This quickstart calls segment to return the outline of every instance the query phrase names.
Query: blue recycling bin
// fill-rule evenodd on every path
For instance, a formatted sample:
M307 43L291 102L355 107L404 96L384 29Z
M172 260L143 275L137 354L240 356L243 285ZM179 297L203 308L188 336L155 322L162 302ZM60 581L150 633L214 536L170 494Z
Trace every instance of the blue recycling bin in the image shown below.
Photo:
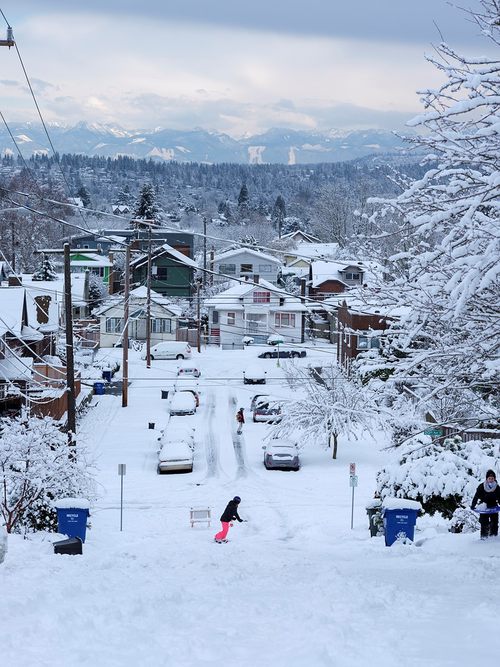
M414 531L419 510L406 508L398 509L393 509L383 508L383 520L385 532L385 546L391 546L397 539L405 538L413 541L414 537Z
M87 522L89 515L89 510L84 508L56 507L58 524L58 533L64 534L71 538L78 538L85 542Z
M103 370L102 372L102 376L105 381L110 382L111 382L112 376L112 371L110 370Z
M97 395L104 395L105 393L105 387L104 382L94 382L94 394Z

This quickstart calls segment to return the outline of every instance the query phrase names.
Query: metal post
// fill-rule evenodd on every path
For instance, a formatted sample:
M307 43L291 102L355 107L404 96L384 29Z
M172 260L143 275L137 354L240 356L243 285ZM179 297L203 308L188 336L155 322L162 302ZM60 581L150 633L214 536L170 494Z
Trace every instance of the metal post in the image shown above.
M120 476L121 482L121 488L120 509L120 531L122 531L123 527L123 482L124 476L122 475Z
M127 243L125 261L125 274L124 297L124 321L122 342L123 348L122 377L122 407L127 407L128 403L128 370L129 326L129 304L130 282L130 260L131 256L130 245Z
M149 227L148 257L147 268L147 294L146 317L146 363L148 370L151 366L151 227Z
M70 244L64 243L64 280L65 302L65 321L66 343L66 369L67 401L67 426L69 434L76 434L76 412L75 389L74 362L73 333L72 308L71 280L70 261ZM70 443L74 443L73 438L71 438Z
M355 487L353 484L352 489L352 495L351 514L351 531L353 528L353 522L354 504L354 495Z

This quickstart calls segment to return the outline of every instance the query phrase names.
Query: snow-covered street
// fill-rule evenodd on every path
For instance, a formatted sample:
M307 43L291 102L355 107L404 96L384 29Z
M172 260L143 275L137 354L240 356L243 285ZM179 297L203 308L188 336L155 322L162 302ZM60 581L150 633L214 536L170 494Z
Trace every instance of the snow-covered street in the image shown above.
M97 395L81 423L79 438L87 443L97 459L100 498L93 512L82 557L55 556L52 549L53 534L37 534L26 540L11 534L6 562L0 567L0 629L1 663L7 667L142 666L249 665L300 667L308 665L453 666L476 664L484 637L494 637L500 593L497 571L500 548L499 538L480 543L479 534L454 535L429 518L419 519L414 544L385 547L383 537L370 539L365 504L373 496L375 473L387 459L386 440L341 441L336 462L321 446L302 449L300 472L267 471L262 464L262 440L268 427L251 421L249 404L253 395L264 392L285 400L291 393L275 360L266 360L268 385L243 385L241 369L257 354L251 347L242 351L205 350L192 356L201 369L201 404L195 417L175 417L197 425L193 474L156 475L158 430L167 424L167 400L161 399L161 390L172 386L177 362L154 361L149 372L138 356L132 357L129 408L121 408L121 397ZM249 522L233 525L226 545L212 542L225 504L236 494L241 496L240 515ZM189 527L189 511L192 506L212 508L213 525ZM349 486L349 462L356 462L359 481L355 497L354 530L350 529L351 490ZM315 349L295 364L313 364L332 357L330 349ZM119 531L120 481L117 464L125 462L123 532ZM241 438L236 435L235 412L243 405L247 419Z

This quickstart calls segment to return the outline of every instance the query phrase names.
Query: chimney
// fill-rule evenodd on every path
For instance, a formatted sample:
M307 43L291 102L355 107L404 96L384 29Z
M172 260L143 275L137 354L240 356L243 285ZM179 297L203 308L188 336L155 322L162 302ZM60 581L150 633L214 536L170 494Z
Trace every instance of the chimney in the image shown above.
M254 274L253 278L253 282L257 284L259 284L260 277L259 274Z
M10 275L8 278L8 286L10 287L21 286L22 284L22 276L16 275Z

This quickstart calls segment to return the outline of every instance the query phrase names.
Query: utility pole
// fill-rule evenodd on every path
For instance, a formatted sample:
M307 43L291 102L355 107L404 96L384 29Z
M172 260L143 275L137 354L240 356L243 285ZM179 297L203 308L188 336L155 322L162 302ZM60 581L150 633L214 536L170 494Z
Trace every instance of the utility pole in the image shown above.
M207 280L206 275L207 277L207 218L205 215L203 218L203 285L205 286Z
M202 282L198 278L197 283L197 350L199 354L201 351L201 306L200 302L201 290L201 286Z
M147 266L147 293L146 316L146 365L148 369L151 367L151 228L149 225L148 257Z
M73 333L72 308L71 280L70 261L70 244L64 243L64 280L65 302L65 320L66 342L66 367L67 417L68 431L70 434L70 443L74 444L72 434L76 434L76 412L75 389L74 360Z
M122 407L127 407L128 403L128 359L129 337L129 305L130 283L130 263L131 255L130 246L127 242L126 250L125 265L124 303L124 309L123 336L122 340L123 350L122 373Z

